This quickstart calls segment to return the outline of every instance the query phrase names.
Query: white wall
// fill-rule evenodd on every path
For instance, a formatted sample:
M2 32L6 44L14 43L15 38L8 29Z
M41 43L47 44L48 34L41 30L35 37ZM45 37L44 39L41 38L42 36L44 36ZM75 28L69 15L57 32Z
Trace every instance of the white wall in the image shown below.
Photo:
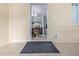
M0 3L0 47L4 46L4 45L8 44L9 38L8 33L9 35L9 23L8 25L9 21L9 13L8 15L9 11L9 5L7 4L2 3L1 5Z
M79 27L73 27L72 24L72 5L70 4L65 3L61 4L60 2L60 4L58 3L54 4L56 3L49 3L48 6L48 40L54 41L56 43L79 43ZM30 8L29 4L9 4L10 8L9 6L9 12L10 10L9 15L9 41L10 43L15 42L13 43L18 42L25 42L31 38L29 38L30 36L30 29L29 31L30 28L30 24L29 26L30 20L30 14L29 16L30 12L29 14ZM58 37L57 35L58 38L57 39L53 39L53 33L57 33Z
M55 43L79 43L79 27L76 27L72 26L72 4L65 3L61 4L57 3L59 4L49 4L48 7L48 36L50 40L54 40ZM58 37L58 39L53 39L53 33L57 33Z
M13 4L9 4L10 8L9 6L10 13L9 11L9 41L10 43L15 42L27 42L25 41L29 40L29 4L25 4L19 3L20 4L16 3L18 4L14 3Z

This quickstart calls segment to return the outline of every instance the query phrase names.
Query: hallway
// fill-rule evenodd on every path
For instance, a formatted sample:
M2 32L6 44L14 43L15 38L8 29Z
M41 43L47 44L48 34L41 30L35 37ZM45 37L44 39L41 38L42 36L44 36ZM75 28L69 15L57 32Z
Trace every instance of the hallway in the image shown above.
M9 55L12 56L79 56L79 44L75 43L71 44L69 43L67 44L63 43L59 44L61 43L54 43L56 47L60 52L61 53L39 53L25 54L20 54L20 53L23 48L25 44L26 43L18 43L14 44L9 44L5 46L0 48L0 55L9 56Z

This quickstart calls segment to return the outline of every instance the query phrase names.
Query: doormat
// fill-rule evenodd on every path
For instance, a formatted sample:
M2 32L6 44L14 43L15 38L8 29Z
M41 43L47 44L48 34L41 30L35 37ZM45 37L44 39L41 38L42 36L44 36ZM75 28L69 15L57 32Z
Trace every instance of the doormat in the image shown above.
M58 49L57 49L51 41L42 41L44 42L40 41L42 42L36 41L32 41L34 42L27 42L25 46L21 52L22 53L59 53Z

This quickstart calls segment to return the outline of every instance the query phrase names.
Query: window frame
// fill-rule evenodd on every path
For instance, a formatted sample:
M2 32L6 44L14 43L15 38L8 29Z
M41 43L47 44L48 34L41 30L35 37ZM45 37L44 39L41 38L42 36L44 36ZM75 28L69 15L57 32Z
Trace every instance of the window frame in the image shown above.
M75 26L79 26L79 19L78 14L79 16L79 4L77 3L72 3L72 25ZM75 8L75 9L74 10L74 8ZM74 15L74 13L75 13L75 14ZM74 18L74 16L75 16L75 17Z

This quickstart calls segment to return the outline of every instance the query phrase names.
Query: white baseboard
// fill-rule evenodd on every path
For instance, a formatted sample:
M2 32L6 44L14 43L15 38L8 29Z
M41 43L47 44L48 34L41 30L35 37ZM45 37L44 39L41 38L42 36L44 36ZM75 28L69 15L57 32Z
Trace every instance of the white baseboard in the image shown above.
M8 43L26 43L27 41L31 41L29 40L13 40Z
M8 43L26 43L28 41L39 41L37 40L13 40ZM54 43L79 43L78 41L76 42L58 42L51 40L47 40L48 41L52 41ZM41 40L41 41L45 41L46 40Z

